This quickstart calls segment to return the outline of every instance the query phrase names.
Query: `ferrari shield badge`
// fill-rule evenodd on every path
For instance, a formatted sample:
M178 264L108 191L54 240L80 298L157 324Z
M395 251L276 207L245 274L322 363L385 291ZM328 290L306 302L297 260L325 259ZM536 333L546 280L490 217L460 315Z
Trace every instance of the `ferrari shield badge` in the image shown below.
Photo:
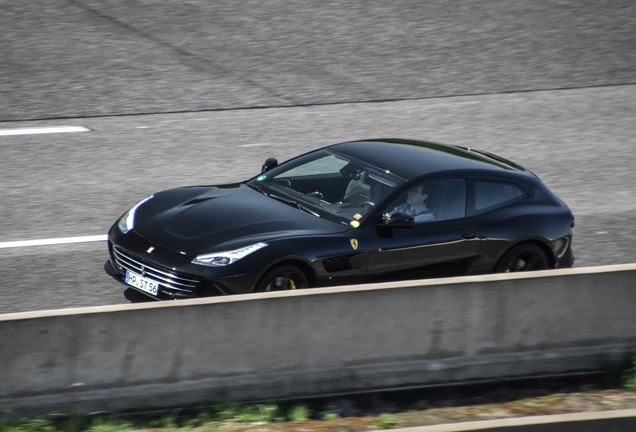
M357 239L350 239L350 243L353 249L356 250L357 250L359 244Z

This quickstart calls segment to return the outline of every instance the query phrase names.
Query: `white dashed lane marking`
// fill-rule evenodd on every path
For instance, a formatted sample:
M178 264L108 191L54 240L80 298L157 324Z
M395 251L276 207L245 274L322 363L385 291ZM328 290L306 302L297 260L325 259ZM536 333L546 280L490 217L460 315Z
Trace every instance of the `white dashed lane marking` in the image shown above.
M32 240L28 240L5 242L0 242L0 249L28 247L71 244L107 241L107 235L94 235L92 236L66 237L64 238L55 238Z
M69 133L87 132L90 131L89 129L81 126L56 126L52 127L37 127L27 128L5 129L0 129L0 136L32 135L39 134L46 134Z

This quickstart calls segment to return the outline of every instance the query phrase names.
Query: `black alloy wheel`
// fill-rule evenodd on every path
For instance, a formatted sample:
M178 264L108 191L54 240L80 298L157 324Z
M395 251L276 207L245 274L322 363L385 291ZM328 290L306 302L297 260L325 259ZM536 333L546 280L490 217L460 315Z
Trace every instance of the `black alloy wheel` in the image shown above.
M549 263L546 255L540 247L533 244L521 244L510 249L502 258L496 269L496 272L501 273L518 272L525 271L544 270L549 268Z
M286 290L302 289L308 287L308 279L302 271L293 265L285 265L275 268L266 273L265 275L256 287L256 292L264 292Z

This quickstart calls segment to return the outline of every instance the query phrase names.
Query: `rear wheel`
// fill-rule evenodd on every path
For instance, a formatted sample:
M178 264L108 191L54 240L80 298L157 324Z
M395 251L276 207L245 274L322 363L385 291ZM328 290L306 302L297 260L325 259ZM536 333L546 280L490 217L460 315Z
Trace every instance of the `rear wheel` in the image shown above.
M524 244L513 247L505 254L500 261L495 272L502 273L527 271L540 270L544 270L549 268L549 262L547 256L540 247L532 244Z
M308 287L308 280L305 274L298 268L292 265L282 265L284 266L277 267L267 272L256 287L256 292L264 292L284 290L302 289Z

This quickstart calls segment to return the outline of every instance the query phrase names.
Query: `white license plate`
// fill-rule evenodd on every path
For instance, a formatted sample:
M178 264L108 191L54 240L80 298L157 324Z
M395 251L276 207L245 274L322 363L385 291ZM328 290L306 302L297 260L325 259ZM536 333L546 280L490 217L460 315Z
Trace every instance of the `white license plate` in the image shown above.
M148 293L157 296L159 288L159 283L153 280L144 277L134 272L126 271L125 283L130 285L138 289Z

